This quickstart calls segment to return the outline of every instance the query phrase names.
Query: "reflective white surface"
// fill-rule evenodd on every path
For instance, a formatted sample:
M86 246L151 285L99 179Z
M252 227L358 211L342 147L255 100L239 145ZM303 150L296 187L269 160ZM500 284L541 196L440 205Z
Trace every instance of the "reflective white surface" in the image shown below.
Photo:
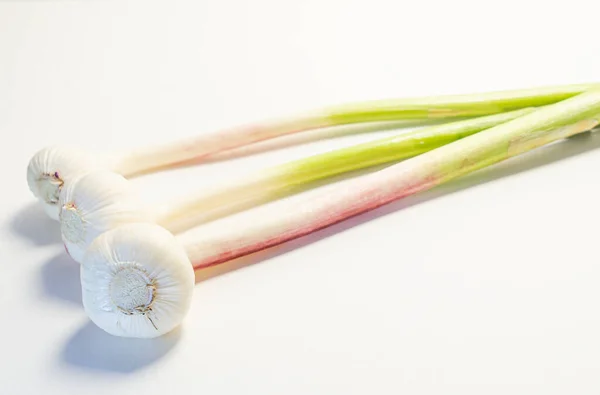
M0 311L0 393L9 395L132 394L414 394L599 393L600 269L598 250L600 135L585 135L535 152L267 252L200 274L190 314L181 330L156 341L118 339L103 333L89 322L82 310L78 266L63 253L57 224L46 218L26 188L25 171L30 155L45 145L66 142L102 152L162 141L327 104L386 97L459 93L594 81L600 81L600 47L594 2L579 0L553 4L543 1L481 1L223 0L177 1L0 1L0 160L4 183L0 197ZM397 132L387 130L313 142L318 133L263 145L276 150L135 180L150 202L163 200L247 171L320 151ZM294 198L278 203L293 206Z

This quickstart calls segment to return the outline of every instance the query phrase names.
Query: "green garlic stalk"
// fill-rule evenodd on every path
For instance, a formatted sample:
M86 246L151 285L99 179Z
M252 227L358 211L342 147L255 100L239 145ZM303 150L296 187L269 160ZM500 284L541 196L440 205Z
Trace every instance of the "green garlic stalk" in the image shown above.
M201 233L193 232L176 237L154 223L127 223L103 233L92 242L83 259L81 269L83 303L85 311L93 322L107 332L118 336L147 338L160 336L180 325L190 308L194 284L193 268L198 269L213 265L305 235L406 196L428 189L445 182L552 142L592 129L600 123L600 90L585 93L538 110L443 146L375 173L352 180L294 207L294 209L275 210L254 221L239 221L233 226L214 224L201 228Z
M374 101L326 108L303 114L241 126L188 138L157 146L145 147L124 153L110 153L101 157L78 149L57 146L42 149L33 156L28 166L27 179L29 187L51 218L58 219L60 208L58 204L61 189L75 179L92 171L107 170L120 174L127 178L196 160L230 149L285 135L321 128L356 123L396 120L410 120L417 121L478 116L555 103L600 85L595 83L487 93Z
M288 195L314 182L357 170L402 160L418 155L457 140L532 112L535 109L530 108L424 128L387 138L380 139L303 158L287 163L258 171L246 175L210 191L203 191L199 195L188 197L178 203L169 205L160 211L156 219L157 223L173 232L179 232L209 221Z
M514 111L425 128L396 136L324 153L251 173L210 190L203 190L193 196L187 196L179 201L161 205L147 212L131 189L130 183L121 176L111 172L91 172L63 190L60 197L60 221L62 238L67 250L76 261L80 262L90 243L98 236L108 230L129 222L154 222L175 234L208 221L221 217L291 194L300 187L308 185L312 182L351 171L400 160L422 153L472 134L532 112L534 108Z
M369 175L360 177L300 204L291 211L271 213L260 221L242 224L238 227L218 230L207 227L207 231L194 240L185 240L186 251L195 268L203 268L275 245L302 236L402 198L428 189L475 171L555 141L593 129L600 123L600 90L594 90L537 110L531 113L454 142Z

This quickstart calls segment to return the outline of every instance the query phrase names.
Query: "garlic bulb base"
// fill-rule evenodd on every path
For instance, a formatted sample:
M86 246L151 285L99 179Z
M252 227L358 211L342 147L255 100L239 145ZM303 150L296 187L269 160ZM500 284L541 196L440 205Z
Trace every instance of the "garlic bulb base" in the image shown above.
M28 165L27 174L27 179L28 185L33 194L42 204L46 213L53 219L58 219L60 210L59 201L60 193L65 184L67 184L86 173L98 168L99 163L93 160L91 156L77 149L66 147L47 147L37 152L31 159Z
M106 232L95 239L86 253L81 266L81 278L83 302L86 313L95 324L108 333L117 336L139 338L154 338L165 334L179 326L190 308L195 280L193 268L182 246L173 235L158 225L138 223L125 225Z
M152 309L152 305L156 296L156 283L144 269L135 263L129 262L123 262L122 266L115 272L110 284L111 300L118 310L124 314L128 315L149 313Z
M84 241L85 237L85 224L80 212L74 204L70 203L64 205L61 209L59 217L61 221L61 233L63 237L71 243L80 243Z

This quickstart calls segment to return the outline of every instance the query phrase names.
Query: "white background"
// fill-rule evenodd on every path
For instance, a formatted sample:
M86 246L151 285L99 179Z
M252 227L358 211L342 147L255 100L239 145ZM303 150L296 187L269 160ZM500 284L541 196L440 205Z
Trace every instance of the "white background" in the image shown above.
M90 324L82 309L77 266L64 255L56 223L45 218L27 189L24 173L30 156L43 146L67 142L91 150L107 151L163 141L329 104L379 98L474 92L600 80L597 1L407 1L297 0L99 1L0 1L0 168L2 172L0 219L0 395L119 394L436 394L597 394L600 390L600 262L598 258L600 135L582 136L538 151L261 254L200 274L191 312L180 330L155 342L113 338ZM250 170L309 154L397 132L359 133L312 143L308 140L348 132L344 131L280 141L266 153L213 161L199 167L134 180L149 199L161 200Z

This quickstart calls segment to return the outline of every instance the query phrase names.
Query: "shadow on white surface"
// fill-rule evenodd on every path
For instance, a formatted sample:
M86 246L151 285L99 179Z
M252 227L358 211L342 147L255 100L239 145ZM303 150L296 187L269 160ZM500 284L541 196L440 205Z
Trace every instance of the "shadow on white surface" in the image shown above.
M74 261L65 253L61 253L48 261L42 266L40 272L42 285L41 290L45 299L58 299L62 301L66 301L81 306L82 302L80 279L80 265Z
M356 216L337 224L316 232L280 245L209 268L203 269L196 272L196 281L200 282L282 255L295 249L300 248L380 217L417 204L422 203L473 187L524 172L594 150L600 149L600 134L598 130L594 133L584 133L570 138L538 149L518 157L513 158L497 165L487 168L420 194L413 195L366 213Z
M37 202L33 202L26 205L16 212L12 218L10 224L11 232L21 238L28 240L34 245L41 246L62 243L59 227L57 222L49 218Z
M88 322L68 340L63 350L62 359L66 364L80 368L92 370L121 373L125 374L133 372L153 364L170 352L180 339L181 335L181 329L176 329L167 335L154 339L137 339L117 337L111 335L96 327L92 322Z

